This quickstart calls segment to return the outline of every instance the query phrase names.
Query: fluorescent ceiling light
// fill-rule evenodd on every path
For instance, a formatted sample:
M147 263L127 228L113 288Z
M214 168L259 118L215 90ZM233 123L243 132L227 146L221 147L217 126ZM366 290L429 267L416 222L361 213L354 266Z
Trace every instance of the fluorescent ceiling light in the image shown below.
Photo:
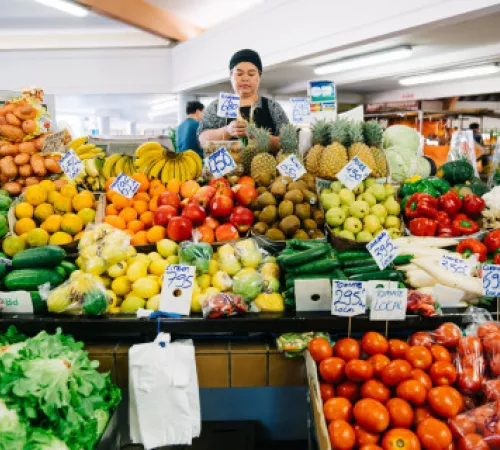
M313 70L316 75L322 75L340 72L383 63L408 58L412 53L412 47L408 46L402 46L394 48L372 53L341 59L322 66L319 66Z
M69 14L79 17L86 17L89 13L88 9L85 8L78 5L73 2L69 2L64 0L35 0L36 2L41 4L45 6L51 7Z
M154 111L163 111L177 106L178 105L178 101L176 99L172 99L172 100L161 102L163 103L158 103L151 105L151 110Z
M485 65L460 69L437 72L403 78L399 80L399 83L404 86L409 86L428 83L460 79L491 74L498 73L500 69L498 65L493 64L489 65Z

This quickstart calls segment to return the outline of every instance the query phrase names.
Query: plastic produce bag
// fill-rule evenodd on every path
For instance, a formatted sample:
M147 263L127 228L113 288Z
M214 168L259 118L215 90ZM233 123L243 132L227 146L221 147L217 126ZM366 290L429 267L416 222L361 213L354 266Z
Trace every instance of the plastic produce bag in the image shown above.
M474 176L479 178L479 174L476 161L475 143L472 130L465 130L453 133L447 159L448 162L463 159L465 158L472 166L474 170Z
M180 264L195 266L196 270L197 276L208 273L210 260L211 260L213 253L211 245L205 242L189 242L185 241L180 244L179 259Z
M226 317L245 314L249 311L248 306L242 297L243 296L225 293L218 293L207 298L202 304L203 318L213 318Z
M500 142L497 142L493 155L491 163L490 173L488 179L487 185L489 189L491 189L496 186L500 185Z
M330 342L329 334L323 333L305 332L307 333L286 333L279 336L276 340L276 345L279 352L283 354L287 358L294 358L302 355L305 350L307 349L310 342L313 338L320 337L324 338Z

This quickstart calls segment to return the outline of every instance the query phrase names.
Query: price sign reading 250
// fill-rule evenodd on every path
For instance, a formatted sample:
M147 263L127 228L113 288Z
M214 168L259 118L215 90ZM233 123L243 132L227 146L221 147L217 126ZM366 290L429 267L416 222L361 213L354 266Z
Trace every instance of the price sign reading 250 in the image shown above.
M236 167L236 163L227 150L226 147L221 147L207 158L207 165L209 170L215 178L219 178L233 171Z
M332 280L332 308L331 313L338 316L349 317L365 313L366 309L366 290L361 282L337 280Z
M498 297L500 296L500 265L484 264L482 267L482 281L484 294L485 296Z

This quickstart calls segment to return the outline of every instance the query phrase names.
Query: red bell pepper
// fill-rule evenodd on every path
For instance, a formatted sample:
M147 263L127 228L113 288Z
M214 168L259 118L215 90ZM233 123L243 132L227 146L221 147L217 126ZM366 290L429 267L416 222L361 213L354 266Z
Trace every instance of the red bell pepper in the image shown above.
M481 263L487 259L487 247L481 242L475 239L469 238L463 240L457 245L456 250L459 253L468 256L471 254L476 254L478 257L478 259Z
M438 199L431 196L432 195L421 193L416 193L411 196L406 204L405 211L406 217L410 219L420 217L425 217L434 219L437 217L437 213Z
M464 196L462 207L462 211L466 214L472 216L480 214L484 209L486 205L484 200L480 197L473 194L469 194Z
M438 211L437 214L436 220L438 221L438 225L441 226L451 226L451 220L449 215L444 211Z
M450 225L446 225L442 226L438 225L438 232L437 236L440 237L455 237L459 236L459 233L449 224Z
M409 223L409 228L412 235L419 236L435 236L436 234L438 223L434 220L427 218L421 217L423 218L418 218L412 219Z
M493 263L496 264L500 265L500 253L496 253L494 256Z
M461 220L457 218L452 222L452 227L458 232L462 235L468 235L476 233L480 229L476 222L466 216Z
M485 244L489 252L493 253L500 249L500 229L492 231L485 237L484 241L484 245Z
M439 198L439 208L447 213L448 215L452 217L459 212L462 206L462 201L459 196L455 191L451 190Z

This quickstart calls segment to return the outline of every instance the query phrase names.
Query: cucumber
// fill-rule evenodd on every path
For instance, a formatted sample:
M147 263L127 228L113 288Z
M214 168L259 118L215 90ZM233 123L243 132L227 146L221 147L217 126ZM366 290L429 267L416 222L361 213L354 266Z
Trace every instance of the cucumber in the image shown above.
M400 255L396 257L393 262L394 265L405 265L410 263L413 258L413 255Z
M50 283L51 289L61 284L64 280L62 276L54 270L48 269L19 269L11 272L5 277L5 283L8 290L13 291L17 290L36 291L41 284Z
M34 313L38 313L47 312L47 306L46 302L42 299L40 293L37 291L32 291L30 292L29 292L31 299Z
M350 250L339 253L338 254L338 259L342 261L352 260L356 260L360 258L370 256L370 252L363 250Z
M12 268L15 269L56 267L60 264L66 256L66 252L61 247L52 245L42 247L38 247L24 250L16 254L12 259Z
M344 273L348 276L365 273L369 272L380 271L379 266L375 263L371 263L373 264L368 264L358 267L344 268Z
M4 264L0 264L0 279L4 279L3 278L6 274L7 273L7 269L5 265Z
M327 273L331 271L340 267L340 261L333 259L322 259L324 260L315 261L304 264L296 267L290 270L291 273L297 275L306 274L310 274Z
M344 269L361 266L374 263L374 259L370 256L372 255L368 255L361 258L349 260L342 261L342 265Z
M353 275L349 277L349 280L354 281L368 281L375 280L373 281L383 280L396 281L400 280L401 275L398 271L394 270L385 270L381 271L377 271L360 274Z
M53 269L58 273L59 274L60 274L63 279L65 279L67 278L67 274L65 268L61 265L59 265Z
M285 249L281 251L281 253L277 256L276 260L279 262L280 262L286 257L284 256L295 254L300 252L291 248L285 248Z
M327 243L325 245L305 250L295 254L285 256L281 261L284 267L288 269L292 268L298 265L304 264L315 261L324 257L329 253L331 248Z
M61 266L65 269L66 273L66 277L69 277L71 274L73 272L79 268L73 263L69 261L62 261L60 265Z
M295 285L295 281L298 280L305 280L326 279L330 279L328 280L337 279L334 275L334 270L332 273L314 274L297 275L286 279L285 284L286 289L287 289Z
M296 250L307 250L313 248L315 248L322 245L325 245L325 241L307 240L292 239L288 241L287 242L287 247L290 247Z
M334 281L335 280L348 280L348 278L345 273L345 272L340 269L334 269L332 273Z

